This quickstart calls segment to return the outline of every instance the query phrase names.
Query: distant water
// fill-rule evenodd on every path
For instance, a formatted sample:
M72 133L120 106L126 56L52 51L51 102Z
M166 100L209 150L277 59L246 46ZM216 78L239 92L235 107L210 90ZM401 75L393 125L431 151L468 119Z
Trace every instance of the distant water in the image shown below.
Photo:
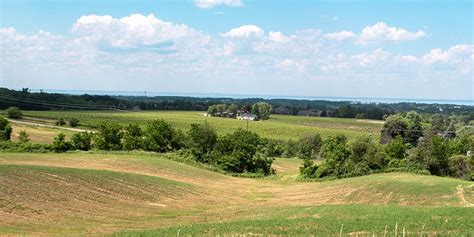
M152 97L155 96L176 96L187 97L210 98L232 98L236 99L251 98L276 99L314 100L343 101L366 103L397 103L404 102L434 104L444 104L465 105L474 106L474 100L454 100L432 99L422 99L400 98L387 98L365 97L334 97L312 96L292 96L270 95L255 95L233 94L203 93L179 93L157 92L146 92L146 96ZM46 89L43 92L54 93L58 93L76 95L80 95L84 94L95 95L124 96L145 96L145 91L138 92L136 91L112 91L90 90L68 90ZM39 92L39 89L31 89L32 92Z

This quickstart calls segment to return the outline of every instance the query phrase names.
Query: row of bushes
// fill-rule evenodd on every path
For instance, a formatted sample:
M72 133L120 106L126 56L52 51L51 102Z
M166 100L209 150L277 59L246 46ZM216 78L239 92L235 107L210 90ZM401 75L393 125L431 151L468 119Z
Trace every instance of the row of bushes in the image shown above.
M376 143L369 137L361 137L357 139L349 141L344 135L330 137L323 141L318 153L318 157L323 161L318 165L314 160L306 159L303 167L300 168L300 173L302 177L316 179L341 178L360 176L376 172L405 171L443 176L450 176L470 180L474 180L474 158L466 155L474 144L474 138L469 135L461 136L451 139L447 139L439 135L432 135L421 140L415 148L410 143L406 143L403 138L399 136L384 145Z
M25 141L17 143L3 141L0 145L0 150L34 152L44 152L48 151L61 152L72 150L103 150L107 151L124 150L128 151L135 150L141 150L162 153L172 151L181 150L181 154L191 156L198 162L209 164L228 172L241 173L254 173L266 175L273 173L271 166L273 159L265 157L264 148L265 140L260 138L256 133L241 130L219 137L214 128L207 124L192 124L190 130L185 133L172 127L172 125L162 120L156 120L149 123L143 128L134 123L123 127L117 123L108 121L98 124L96 132L81 132L73 134L69 142L64 134L58 134L50 145L31 144Z

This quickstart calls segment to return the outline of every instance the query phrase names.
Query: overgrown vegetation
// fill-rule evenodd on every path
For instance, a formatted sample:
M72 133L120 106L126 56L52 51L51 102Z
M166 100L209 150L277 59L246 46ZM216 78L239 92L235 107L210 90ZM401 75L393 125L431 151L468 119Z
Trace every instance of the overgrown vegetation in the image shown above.
M474 181L474 160L471 154L474 144L474 138L467 120L456 116L452 117L447 117L440 115L434 115L425 120L415 112L404 114L397 114L388 117L381 132L381 144L376 144L368 137L362 137L348 142L345 135L332 136L324 141L318 156L323 162L318 165L311 160L306 160L301 170L301 175L306 178L324 179L329 178L341 178L359 176L376 172L399 171L406 171L443 176L450 176Z

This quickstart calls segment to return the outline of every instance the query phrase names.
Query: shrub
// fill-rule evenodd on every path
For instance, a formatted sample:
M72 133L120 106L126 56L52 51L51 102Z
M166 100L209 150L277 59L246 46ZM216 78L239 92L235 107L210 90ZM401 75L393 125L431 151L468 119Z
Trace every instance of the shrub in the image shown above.
M71 148L71 144L68 142L66 142L65 135L66 134L60 133L54 138L53 144L52 142L51 149L55 152L65 152L69 150Z
M121 145L122 132L121 131L122 127L116 122L105 121L98 124L97 129L97 133L94 134L94 145L97 149L102 150L119 150L122 148Z
M213 154L218 165L224 170L237 173L251 172L252 173L260 172L266 175L271 174L271 166L273 159L265 157L261 154L257 154L260 143L260 137L255 133L239 129L232 134L228 134L218 140L215 153Z
M65 122L64 118L60 118L54 123L58 126L61 126L66 125L66 120Z
M2 117L0 117L0 141L6 141L10 140L11 136L12 128L9 123L8 120Z
M170 151L174 149L179 149L179 142L175 140L176 136L176 132L170 124L161 119L160 120L156 120L148 123L145 129L144 143L144 147L146 151L165 152Z
M18 107L10 107L6 110L8 118L15 119L20 119L24 116L23 115L21 111Z
M28 142L30 141L29 136L26 132L27 131L22 130L21 132L20 130L19 137L19 141L22 142Z
M130 124L125 127L123 135L122 144L123 149L128 150L137 150L142 148L143 138L143 132L141 128L136 124Z
M474 160L472 156L471 157L462 155L454 155L456 156L451 156L449 159L449 171L451 176L467 180L474 180Z
M198 161L202 161L207 162L210 155L216 144L217 140L217 134L214 128L207 123L203 124L196 124L191 124L191 128L188 132L188 140L187 144L190 149L192 153Z
M78 119L73 117L74 118L70 118L68 122L69 122L69 126L72 127L77 127L79 125L79 121Z
M309 135L304 137L299 140L297 148L298 150L298 154L299 158L307 159L316 158L319 152L322 145L322 140L320 134L315 134L317 135Z
M0 141L0 151L11 152L27 152L31 153L33 152L37 152L41 153L48 152L51 150L50 145L30 143L12 142L10 141Z
M91 132L82 132L78 133L72 134L71 143L73 149L87 151L91 149L92 147L92 141L93 133Z

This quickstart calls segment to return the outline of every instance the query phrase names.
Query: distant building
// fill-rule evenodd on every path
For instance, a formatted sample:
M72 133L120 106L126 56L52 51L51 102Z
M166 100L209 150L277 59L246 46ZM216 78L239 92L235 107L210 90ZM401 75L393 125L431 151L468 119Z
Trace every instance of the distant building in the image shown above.
M258 117L256 115L249 113L242 113L237 115L237 119L242 120L249 120L253 121L258 120Z

